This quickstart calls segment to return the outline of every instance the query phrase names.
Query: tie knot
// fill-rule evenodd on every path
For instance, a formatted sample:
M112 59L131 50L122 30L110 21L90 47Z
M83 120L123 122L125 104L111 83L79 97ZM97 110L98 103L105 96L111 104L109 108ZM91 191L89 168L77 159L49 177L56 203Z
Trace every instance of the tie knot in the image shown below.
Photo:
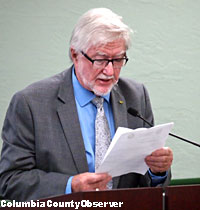
M97 97L93 99L92 102L97 108L102 108L103 107L103 103L104 99L103 97Z

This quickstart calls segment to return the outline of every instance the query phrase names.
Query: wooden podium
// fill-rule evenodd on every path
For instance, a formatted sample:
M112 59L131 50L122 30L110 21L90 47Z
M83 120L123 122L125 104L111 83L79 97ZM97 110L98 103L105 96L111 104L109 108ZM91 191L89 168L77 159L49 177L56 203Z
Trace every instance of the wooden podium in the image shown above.
M119 202L117 203L123 202L122 207L114 208L108 205L102 209L113 209L136 210L200 210L200 184L196 185L169 186L164 188L157 187L155 188L142 188L126 189L122 189L107 191L87 192L83 192L66 195L50 198L54 202L71 201L71 200L75 201L88 200L91 202L101 202L102 204L108 202ZM79 207L79 209L97 209L90 207L87 208L83 207ZM48 200L47 198L43 201Z
M32 202L38 202L45 203L45 208L36 208L39 209L60 209L57 205L65 203L71 203L71 205L61 209L76 209L80 210L85 209L112 209L135 210L200 210L200 184L196 185L171 186L163 188L158 187L154 188L145 188L123 189L103 191L99 191L81 192L58 196L39 200ZM34 208L20 208L6 207L2 209L36 209ZM75 208L75 203L79 203L78 208ZM47 205L49 202L50 206Z
M87 207L83 206L79 206L78 210L85 209L113 209L134 210L138 210L142 209L147 210L162 210L162 195L163 189L161 188L135 188L133 189L123 189L103 191L98 191L82 192L76 193L45 199L41 200L47 202L49 199L50 201L59 203L60 202L69 202L73 200L74 202L80 201L78 202L83 201L83 205L87 204L86 203L85 201L89 201L91 205L92 203L100 206ZM71 208L67 208L65 209L69 209ZM70 209L74 209L76 208L72 208ZM102 207L105 206L105 208Z
M165 188L165 202L166 210L200 210L200 186L199 184L197 185L192 185L174 186L170 186Z

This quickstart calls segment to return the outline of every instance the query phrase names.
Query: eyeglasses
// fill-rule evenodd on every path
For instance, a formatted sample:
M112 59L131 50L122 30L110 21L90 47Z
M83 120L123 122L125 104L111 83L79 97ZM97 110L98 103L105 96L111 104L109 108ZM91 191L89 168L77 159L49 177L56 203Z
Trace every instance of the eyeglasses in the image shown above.
M106 67L109 63L110 61L112 64L114 69L121 69L123 65L124 66L127 63L128 59L125 54L123 58L106 59L91 59L87 54L82 51L81 52L83 56L84 54L85 58L86 58L93 64L93 68L96 69L102 69Z

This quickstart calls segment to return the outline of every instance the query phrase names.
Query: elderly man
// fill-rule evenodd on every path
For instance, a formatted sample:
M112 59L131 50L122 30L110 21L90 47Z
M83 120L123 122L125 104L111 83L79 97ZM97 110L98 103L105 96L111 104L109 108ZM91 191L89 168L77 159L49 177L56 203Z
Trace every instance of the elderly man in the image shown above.
M104 190L113 188L125 188L164 185L169 183L171 175L170 171L173 155L170 148L161 148L148 155L145 160L149 168L145 175L131 173L118 177L111 178L108 173L94 173L100 163L118 126L128 127L133 129L146 126L142 121L127 114L127 107L135 107L149 122L153 123L153 117L149 97L146 89L143 85L131 80L119 78L121 68L127 63L128 59L126 52L130 46L130 37L131 29L123 23L121 17L108 9L100 8L90 10L83 15L79 20L73 31L70 44L70 57L73 63L72 67L61 73L50 78L35 83L14 95L7 112L2 132L3 143L0 166L0 195L7 199L14 199L20 201L43 198L67 193L99 189Z

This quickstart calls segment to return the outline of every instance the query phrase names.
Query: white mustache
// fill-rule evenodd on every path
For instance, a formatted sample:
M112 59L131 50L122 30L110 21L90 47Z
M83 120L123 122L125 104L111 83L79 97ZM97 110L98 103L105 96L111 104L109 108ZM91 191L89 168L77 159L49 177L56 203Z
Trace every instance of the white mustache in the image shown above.
M105 80L114 79L114 76L108 76L101 74L103 75L99 75L98 74L97 79L101 79Z

